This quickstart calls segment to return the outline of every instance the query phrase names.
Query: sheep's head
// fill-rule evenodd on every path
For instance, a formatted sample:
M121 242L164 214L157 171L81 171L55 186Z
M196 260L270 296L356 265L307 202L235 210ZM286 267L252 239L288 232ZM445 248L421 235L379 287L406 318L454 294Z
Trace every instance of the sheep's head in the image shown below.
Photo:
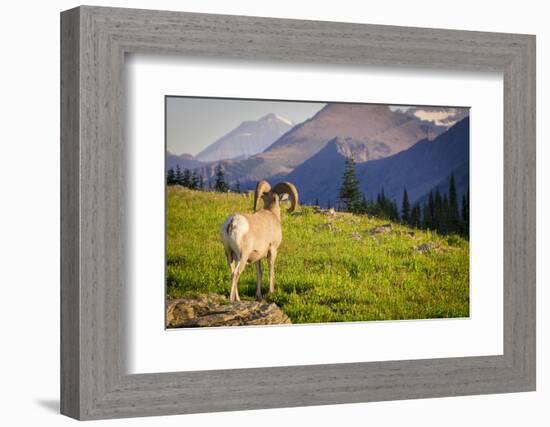
M263 199L265 209L273 205L274 203L278 205L280 201L290 200L291 205L288 210L288 212L294 211L298 204L299 199L296 187L291 182L283 182L276 185L272 189L270 185L267 181L263 180L257 183L254 198L254 211L258 210L259 199Z

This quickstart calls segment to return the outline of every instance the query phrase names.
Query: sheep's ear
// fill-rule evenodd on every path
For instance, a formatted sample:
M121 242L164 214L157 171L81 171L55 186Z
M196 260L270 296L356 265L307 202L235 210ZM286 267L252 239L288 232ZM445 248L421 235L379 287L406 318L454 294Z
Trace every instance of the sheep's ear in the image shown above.
M288 201L289 199L289 195L285 193L280 196L280 201Z

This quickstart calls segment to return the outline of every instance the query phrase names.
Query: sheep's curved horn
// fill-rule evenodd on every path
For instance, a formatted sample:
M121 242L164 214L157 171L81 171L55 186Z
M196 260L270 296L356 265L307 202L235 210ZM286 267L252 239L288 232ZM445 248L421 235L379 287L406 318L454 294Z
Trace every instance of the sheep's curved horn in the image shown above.
M296 188L293 183L287 182L281 182L281 183L276 184L272 191L280 195L287 194L291 200L291 205L287 212L293 212L298 205L299 201L298 192Z
M258 211L258 203L264 193L268 192L272 189L270 185L267 181L263 180L262 180L257 183L257 184L254 195L254 211Z

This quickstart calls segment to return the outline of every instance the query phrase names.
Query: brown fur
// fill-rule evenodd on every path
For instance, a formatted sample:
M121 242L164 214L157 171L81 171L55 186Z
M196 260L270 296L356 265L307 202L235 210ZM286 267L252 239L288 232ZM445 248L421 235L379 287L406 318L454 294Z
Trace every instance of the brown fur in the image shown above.
M236 236L240 236L234 227L236 215L230 217L227 227L226 234L222 233L227 260L231 270L231 292L230 301L240 300L238 293L238 281L247 263L256 263L257 285L256 295L257 299L262 299L261 286L261 277L262 273L261 260L267 258L269 267L269 292L274 292L274 267L278 248L282 241L282 236L280 206L280 195L274 188L273 192L266 181L260 181L256 189L254 206L257 210L257 199L261 198L263 202L263 208L251 214L241 214L248 224L248 230L242 236L239 242L232 241L232 232L236 231ZM297 195L294 186L292 186L293 194L292 208L296 207Z

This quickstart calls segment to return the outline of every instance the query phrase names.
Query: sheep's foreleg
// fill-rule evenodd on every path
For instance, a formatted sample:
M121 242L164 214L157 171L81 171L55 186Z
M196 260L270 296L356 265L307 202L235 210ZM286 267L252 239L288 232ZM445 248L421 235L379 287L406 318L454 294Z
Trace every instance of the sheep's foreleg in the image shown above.
M277 253L276 249L272 247L269 251L268 253L269 273L269 293L273 293L274 291L274 274L275 258L276 260Z
M259 300L263 299L262 298L261 288L262 272L261 261L258 261L254 264L256 264L256 271L257 283L256 298Z

